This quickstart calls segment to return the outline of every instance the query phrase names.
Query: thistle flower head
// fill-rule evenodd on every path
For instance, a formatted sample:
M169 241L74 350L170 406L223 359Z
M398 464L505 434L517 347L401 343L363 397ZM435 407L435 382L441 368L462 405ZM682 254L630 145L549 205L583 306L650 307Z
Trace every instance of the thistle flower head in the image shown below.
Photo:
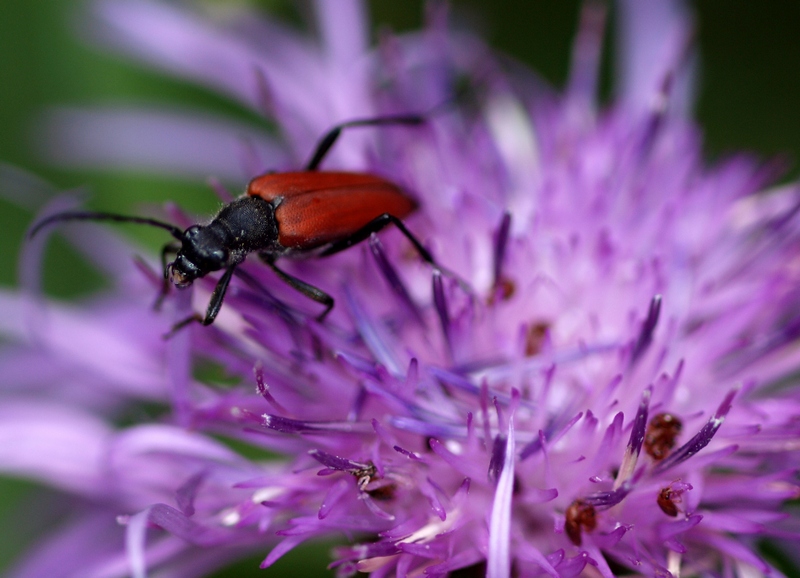
M265 567L304 541L333 537L343 540L331 564L341 574L444 576L462 568L492 576L779 574L757 551L762 537L797 538L797 518L780 511L797 494L797 387L800 279L800 198L793 187L762 193L771 173L743 156L706 166L697 129L686 116L691 63L686 17L676 4L626 5L625 78L617 102L601 110L593 99L604 13L592 3L584 10L567 90L557 94L524 70L504 70L493 53L473 36L449 31L437 12L426 30L366 47L360 3L316 3L321 42L252 16L213 22L170 5L138 0L110 0L95 5L112 43L164 69L210 87L278 123L280 142L251 127L205 117L139 110L63 110L54 117L58 138L84 137L70 147L54 145L71 162L99 161L197 173L209 171L242 184L267 170L301 168L320 135L339 121L436 110L423 126L358 128L343 133L323 167L379 174L413 194L420 207L405 222L441 266L429 267L392 226L328 260L281 261L286 272L332 294L337 306L323 323L314 304L294 294L256 259L239 267L215 325L186 329L165 343L159 336L191 307L186 290L168 298L174 317L147 311L161 279L128 269L112 294L77 311L35 302L34 340L3 362L33 383L36 394L59 390L58 400L46 403L27 394L1 409L0 432L24 433L35 453L2 449L0 468L33 476L96 502L50 543L74 546L73 575L144 574L146 568L197 576L245 551L263 551ZM112 426L129 400L167 401L170 411L146 424ZM203 383L189 368L209 361L240 381L228 389ZM41 549L18 567L21 577L55 565L55 547ZM216 281L208 277L193 283L194 309L203 310ZM252 459L222 444L220 438L266 452L271 458ZM98 259L113 262L131 249L88 247ZM110 235L108 230L70 226L69 235ZM468 104L453 96L464 78L472 88ZM99 541L118 517L117 541ZM170 216L182 227L194 221L173 208ZM118 138L136 128L141 140ZM3 297L8 312L21 298Z

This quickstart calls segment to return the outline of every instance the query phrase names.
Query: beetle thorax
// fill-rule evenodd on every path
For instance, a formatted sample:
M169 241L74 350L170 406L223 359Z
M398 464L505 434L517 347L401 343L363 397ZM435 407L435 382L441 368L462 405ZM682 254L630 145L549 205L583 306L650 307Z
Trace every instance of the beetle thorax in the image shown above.
M174 261L168 265L167 275L175 286L182 287L190 285L194 280L214 271L237 265L243 261L248 253L256 251L271 252L276 251L277 229L274 217L274 209L271 204L259 198L243 197L225 206L219 214L207 225L194 225L185 230L181 239L181 247Z

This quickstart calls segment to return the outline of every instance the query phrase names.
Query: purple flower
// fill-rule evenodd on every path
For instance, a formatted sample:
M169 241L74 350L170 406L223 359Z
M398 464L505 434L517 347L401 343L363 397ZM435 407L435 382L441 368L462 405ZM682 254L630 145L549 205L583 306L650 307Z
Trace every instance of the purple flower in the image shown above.
M605 13L592 2L584 9L567 90L557 94L528 72L502 62L474 36L448 30L443 13L434 11L426 30L367 47L361 3L317 2L318 41L244 13L209 18L165 4L136 0L98 2L103 40L167 71L206 85L278 123L282 137L196 113L137 110L63 110L53 114L51 142L66 163L138 166L205 177L208 172L242 186L257 173L301 167L321 134L343 120L437 109L425 126L346 130L323 166L376 173L415 194L421 206L406 222L443 267L427 267L393 228L329 259L285 263L286 271L333 294L337 306L321 324L317 305L296 295L255 260L241 267L213 327L192 327L162 341L171 324L206 305L215 281L209 278L169 297L163 314L149 309L160 285L156 262L130 268L132 249L115 241L107 225L69 225L63 231L113 276L113 290L77 308L17 294L2 293L3 328L15 341L3 350L0 469L35 478L78 497L70 521L19 562L12 576L59 576L200 575L246 552L263 552L265 567L302 542L333 536L342 541L332 564L340 574L443 576L465 567L488 576L782 575L758 554L761 539L797 540L799 519L783 505L798 494L800 286L800 196L794 186L763 191L773 172L741 156L707 167L697 130L684 114L692 100L689 20L678 4L625 2L622 7L622 88L614 105L602 111L593 100ZM192 368L210 362L240 382L232 387L204 380ZM28 287L35 287L40 238L23 259ZM160 409L132 420L129 408L147 400ZM195 220L171 208L169 217L183 228ZM466 98L453 101L456 83L471 85Z

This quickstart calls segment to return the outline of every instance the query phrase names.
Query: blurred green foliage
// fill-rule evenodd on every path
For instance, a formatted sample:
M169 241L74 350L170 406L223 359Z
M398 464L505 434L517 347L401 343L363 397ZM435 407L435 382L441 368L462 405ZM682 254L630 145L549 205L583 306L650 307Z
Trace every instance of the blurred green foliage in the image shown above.
M4 0L0 30L0 161L29 170L51 181L59 190L87 186L92 194L91 205L97 209L135 211L137 206L172 200L194 211L211 211L217 202L205 184L180 182L150 175L89 171L69 171L50 166L35 154L33 132L38 115L49 106L131 102L206 107L247 118L249 114L204 89L188 85L115 56L80 44L76 25L85 5L79 2L43 0ZM800 3L795 0L773 0L765 4L744 0L702 0L692 3L697 15L697 39L702 57L697 117L705 133L709 157L740 149L752 150L765 159L780 152L793 161L790 176L799 174L794 162L800 155L800 63ZM579 6L577 0L452 0L458 20L482 34L495 48L508 52L558 86L564 85ZM0 479L0 572L23 545L48 529L52 516L36 517L42 508L30 510L33 492L48 497L47 503L57 503L50 492L42 492L26 482ZM54 237L47 261L47 289L60 296L75 295L98 286L100 278ZM0 199L0 285L14 284L17 256L25 229L33 215ZM326 566L328 546L299 549L267 572L256 569L260 558L245 561L216 576L270 576L299 575L298 564L314 570ZM371 0L369 4L376 31L382 28L400 31L418 27L424 18L422 0ZM278 0L262 0L260 5L299 25L309 4ZM162 238L157 233L137 230L133 233L155 248ZM604 88L613 74L611 58L606 59ZM326 572L308 570L308 575L330 575Z

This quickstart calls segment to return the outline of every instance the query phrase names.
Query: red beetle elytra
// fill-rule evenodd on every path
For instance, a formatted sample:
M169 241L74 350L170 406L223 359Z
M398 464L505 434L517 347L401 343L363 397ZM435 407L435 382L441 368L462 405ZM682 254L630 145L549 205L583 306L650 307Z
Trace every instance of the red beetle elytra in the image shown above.
M169 231L179 242L166 244L162 251L166 292L168 281L182 288L213 271L225 270L214 290L205 315L196 314L176 325L173 330L195 321L208 325L216 319L235 268L253 251L275 271L278 276L292 287L326 307L318 318L322 320L334 306L333 298L321 290L279 269L274 262L281 257L306 258L332 255L364 240L390 223L395 224L414 246L424 260L436 267L434 259L401 221L416 209L416 204L400 187L381 177L366 173L316 171L319 165L345 128L360 126L391 125L418 125L426 121L423 115L403 115L354 120L335 126L320 141L304 171L266 174L255 178L249 184L246 193L223 207L209 224L191 226L184 231L174 225L153 219L99 212L75 211L57 213L37 222L29 232L31 237L44 227L61 221L78 220L127 222L159 227ZM175 254L175 259L167 264L169 254Z

